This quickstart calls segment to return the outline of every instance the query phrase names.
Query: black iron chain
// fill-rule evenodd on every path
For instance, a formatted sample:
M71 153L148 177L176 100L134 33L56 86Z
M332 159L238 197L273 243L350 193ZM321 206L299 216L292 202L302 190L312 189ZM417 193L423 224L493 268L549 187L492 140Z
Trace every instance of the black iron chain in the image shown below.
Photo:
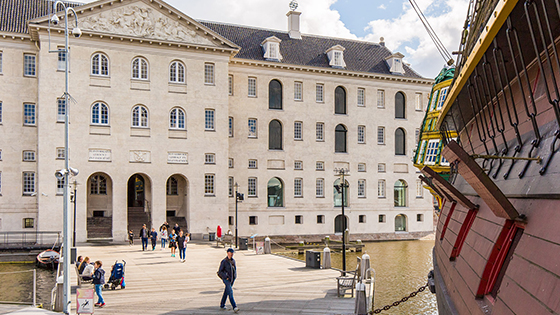
M428 284L426 284L415 291L404 297L400 300L396 301L381 308L375 310L369 313L370 314L378 314L391 308L407 301L411 298L416 296L419 293L424 291L428 286Z

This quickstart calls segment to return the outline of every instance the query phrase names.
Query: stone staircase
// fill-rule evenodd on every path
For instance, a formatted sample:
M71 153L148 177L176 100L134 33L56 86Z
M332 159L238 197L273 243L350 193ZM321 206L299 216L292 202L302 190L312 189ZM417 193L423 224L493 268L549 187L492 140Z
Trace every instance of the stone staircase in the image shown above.
M151 224L149 214L144 211L144 207L128 207L128 230L132 229L136 239L138 237L143 224L147 224L146 225L149 231L151 228Z
M88 240L112 240L112 217L88 217L87 220L87 232Z
M185 217L169 216L166 218L171 230L176 225L174 224L178 224L182 231L185 232L187 231L187 222Z

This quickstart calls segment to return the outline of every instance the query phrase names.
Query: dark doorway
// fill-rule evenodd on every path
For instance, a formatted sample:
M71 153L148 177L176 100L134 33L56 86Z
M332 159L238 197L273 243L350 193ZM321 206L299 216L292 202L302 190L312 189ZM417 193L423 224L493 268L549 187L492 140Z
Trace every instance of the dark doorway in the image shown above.
M131 176L128 182L128 207L144 207L145 199L145 183L144 178L140 175L135 175Z
M348 228L348 219L345 215L344 217L341 215L337 215L335 218L335 233L341 233Z

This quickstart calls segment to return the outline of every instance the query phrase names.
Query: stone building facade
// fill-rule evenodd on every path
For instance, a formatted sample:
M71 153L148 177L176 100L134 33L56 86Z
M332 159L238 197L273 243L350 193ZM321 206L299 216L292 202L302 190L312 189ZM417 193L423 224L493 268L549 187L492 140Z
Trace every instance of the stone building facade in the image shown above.
M238 205L238 226L240 235L331 235L342 229L340 194L333 187L338 178L334 169L348 169L346 205L347 226L352 234L389 237L413 237L433 230L431 196L423 191L411 162L416 134L425 113L423 109L433 81L421 77L402 62L402 55L391 53L383 44L299 34L299 12L289 12L290 29L286 32L195 20L160 0L101 1L75 6L83 36L70 39L70 93L73 99L67 107L63 100L65 53L55 52L64 46L64 26L49 25L49 1L24 1L20 7L4 0L2 9L16 17L8 22L3 15L0 27L0 231L56 231L62 229L62 184L53 174L64 167L64 111L69 110L70 124L69 165L81 172L71 179L70 190L77 190L76 202L77 242L100 238L124 241L128 228L136 229L143 221L158 226L167 219L187 228L197 238L205 237L219 225L234 231L235 189L246 197Z

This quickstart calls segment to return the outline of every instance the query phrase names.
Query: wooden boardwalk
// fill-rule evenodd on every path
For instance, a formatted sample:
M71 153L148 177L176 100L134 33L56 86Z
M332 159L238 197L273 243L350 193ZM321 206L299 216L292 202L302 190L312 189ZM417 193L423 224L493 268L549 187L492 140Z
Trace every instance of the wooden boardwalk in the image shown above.
M93 260L102 260L107 279L109 278L111 266L117 259L126 261L126 290L104 291L105 308L95 308L95 314L234 314L228 301L228 311L220 311L219 304L223 290L223 285L216 274L221 259L226 256L224 248L217 248L209 243L190 243L187 250L187 261L181 264L178 257L170 257L169 248L161 252L159 244L155 251L141 252L140 245L94 246L79 246L78 255L88 256ZM234 295L241 314L352 314L354 307L354 299L336 297L336 278L340 273L334 270L322 270L305 268L304 262L294 260L274 255L256 255L251 251L237 251L234 256L238 265L238 278L234 286ZM72 284L77 284L74 271ZM75 295L71 298L75 309Z

